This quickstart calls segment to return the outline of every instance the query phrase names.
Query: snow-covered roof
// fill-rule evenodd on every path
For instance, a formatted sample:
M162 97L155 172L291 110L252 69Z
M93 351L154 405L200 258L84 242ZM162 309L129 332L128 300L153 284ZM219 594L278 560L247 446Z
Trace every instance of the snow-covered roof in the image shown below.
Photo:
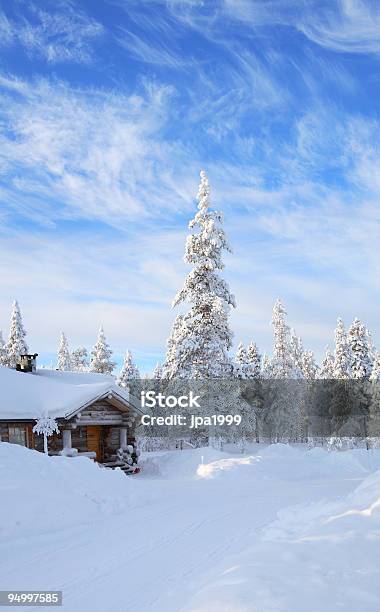
M88 405L105 396L110 395L122 402L132 406L135 411L141 412L135 398L130 397L128 391L122 389L115 384L115 380L112 376L93 373L83 373L65 372L43 369L38 369L36 373L26 373L0 366L0 420L23 419L34 419L46 414L53 417L68 417Z

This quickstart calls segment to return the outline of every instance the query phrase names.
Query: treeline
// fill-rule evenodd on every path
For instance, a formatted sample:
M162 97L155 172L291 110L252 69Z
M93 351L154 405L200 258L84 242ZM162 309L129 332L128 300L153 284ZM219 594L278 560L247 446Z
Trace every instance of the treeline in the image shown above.
M89 372L113 375L116 364L112 359L113 352L107 342L103 327L101 326L95 343L90 353L85 346L80 346L71 351L65 334L61 333L57 354L56 363L52 364L53 368L60 371L82 372ZM8 339L6 343L0 330L0 365L12 368L16 368L21 356L30 353L26 339L27 334L23 324L21 312L18 302L14 301L12 309ZM138 379L140 375L139 371L133 360L131 352L127 349L121 370L116 376L117 384L122 387L128 386L128 381Z

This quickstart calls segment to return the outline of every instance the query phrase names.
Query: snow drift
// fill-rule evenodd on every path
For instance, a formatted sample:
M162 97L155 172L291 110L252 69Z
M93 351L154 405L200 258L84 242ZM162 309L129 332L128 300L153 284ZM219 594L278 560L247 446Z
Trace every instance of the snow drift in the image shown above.
M87 524L107 514L120 513L137 501L136 485L119 470L107 470L85 457L68 458L64 457L49 457L45 454L16 445L2 442L0 446L0 537L11 537L22 531L29 529L38 532L48 531L52 529L61 529L71 525L85 522Z
M380 452L355 449L349 452L328 452L322 448L314 448L309 450L301 444L295 447L283 444L274 444L269 446L259 445L254 445L252 454L241 454L236 448L234 453L222 452L210 447L181 451L162 451L143 455L141 462L146 476L166 479L221 478L235 478L238 471L238 478L246 478L250 480L292 480L315 479L329 477L362 476L375 469L380 469Z

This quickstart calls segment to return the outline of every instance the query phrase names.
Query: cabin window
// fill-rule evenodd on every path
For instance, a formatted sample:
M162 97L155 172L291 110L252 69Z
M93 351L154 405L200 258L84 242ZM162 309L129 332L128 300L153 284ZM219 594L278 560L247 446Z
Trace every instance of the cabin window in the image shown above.
M27 432L25 427L21 426L9 426L9 442L11 443L18 444L23 446L27 446Z

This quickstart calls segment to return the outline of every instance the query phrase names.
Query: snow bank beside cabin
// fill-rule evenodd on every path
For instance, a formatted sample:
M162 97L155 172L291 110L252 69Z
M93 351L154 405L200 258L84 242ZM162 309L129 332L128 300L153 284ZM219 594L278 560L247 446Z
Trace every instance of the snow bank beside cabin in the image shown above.
M143 476L175 480L201 478L209 479L222 478L235 478L251 480L283 480L287 481L336 477L363 477L370 472L380 468L380 450L374 450L356 449L345 452L333 451L329 452L322 448L314 448L309 450L301 445L292 446L284 444L275 444L267 446L258 445L252 454L241 454L236 446L234 453L222 452L210 447L180 451L165 451L143 454L139 464L144 467Z
M228 459L232 455L221 452L211 447L205 447L203 448L167 451L160 451L143 453L139 459L139 464L143 469L142 474L144 478L159 478L173 480L191 479L196 477L199 466L221 460L223 458Z
M53 530L83 523L88 524L107 514L120 514L140 500L136 490L136 483L119 470L111 470L103 468L86 457L50 457L44 454L18 445L0 442L0 537L11 537L30 529L35 533Z

